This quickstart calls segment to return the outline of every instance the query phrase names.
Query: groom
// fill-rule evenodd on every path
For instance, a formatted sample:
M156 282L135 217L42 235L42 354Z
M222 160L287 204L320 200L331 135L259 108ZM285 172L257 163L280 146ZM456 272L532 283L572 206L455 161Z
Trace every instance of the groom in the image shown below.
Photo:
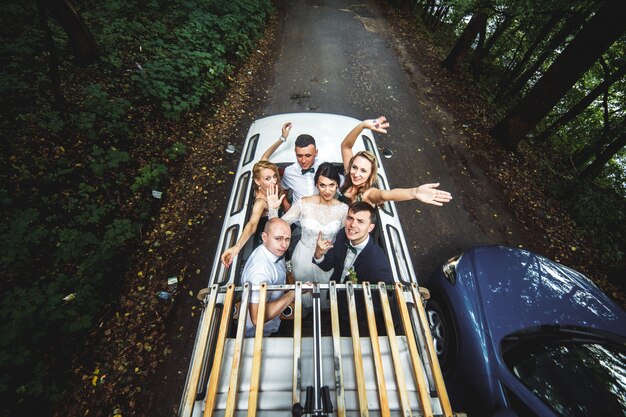
M382 281L389 285L394 283L392 272L388 259L383 250L369 234L374 230L377 220L376 209L366 202L358 202L350 205L345 222L345 227L338 232L334 244L329 240L323 240L320 233L314 255L313 262L324 271L335 269L330 279L344 284L351 269L356 273L357 283L368 281L371 285ZM360 333L364 333L367 328L366 312L361 290L356 295L356 306ZM341 332L344 336L350 333L348 307L347 301L338 303L341 328ZM379 333L384 334L383 318L377 291L373 291L373 298ZM342 301L346 299L339 297Z

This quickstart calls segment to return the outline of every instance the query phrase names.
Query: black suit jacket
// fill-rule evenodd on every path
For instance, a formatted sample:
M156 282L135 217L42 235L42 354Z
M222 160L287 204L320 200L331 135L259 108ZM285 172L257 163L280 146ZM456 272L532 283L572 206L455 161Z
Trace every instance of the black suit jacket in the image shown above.
M357 276L358 283L367 282L371 284L376 284L381 281L390 285L394 283L390 263L383 249L375 241L371 235L366 247L358 255L354 262L353 266ZM342 274L345 260L348 249L346 245L348 241L344 227L338 233L332 248L326 254L324 258L318 265L321 269L328 271L335 268L330 279L339 283L343 282ZM346 294L338 294L338 304L342 334L349 334L349 318ZM362 291L355 292L357 313L362 334L367 327L367 318ZM378 321L383 319L380 306L378 291L372 291L374 307ZM384 328L379 324L378 328L379 334L385 334Z

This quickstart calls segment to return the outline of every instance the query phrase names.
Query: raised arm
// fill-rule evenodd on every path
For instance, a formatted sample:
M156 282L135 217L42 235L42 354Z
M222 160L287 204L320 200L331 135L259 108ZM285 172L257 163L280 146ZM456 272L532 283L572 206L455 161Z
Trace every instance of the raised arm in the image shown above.
M449 201L453 198L449 192L437 189L440 183L428 183L415 188L398 188L390 190L382 190L375 188L371 188L364 192L363 197L366 202L375 205L384 203L386 201L400 201L417 200L427 204L441 206Z
M292 126L292 122L288 122L283 125L281 132L281 135L277 141L269 147L261 157L260 160L268 160L278 147L286 141Z
M221 257L222 264L226 267L230 266L235 256L239 253L241 249L246 243L251 236L253 236L257 229L261 216L268 204L262 199L257 199L254 203L251 215L249 220L244 227L241 235L235 245L225 250Z
M353 155L353 151L352 149L361 132L365 129L369 129L381 133L387 133L386 127L387 129L389 125L384 116L381 116L376 119L368 119L361 122L354 127L347 135L341 143L341 150L343 163L345 172L349 172L349 168L348 165Z

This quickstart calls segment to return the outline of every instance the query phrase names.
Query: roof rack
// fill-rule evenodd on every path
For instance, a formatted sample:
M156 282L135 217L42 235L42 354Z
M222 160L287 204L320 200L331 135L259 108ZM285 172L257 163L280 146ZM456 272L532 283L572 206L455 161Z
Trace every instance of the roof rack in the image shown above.
M433 344L419 287L414 283L408 286L399 283L387 286L383 283L339 284L332 281L328 284L305 284L298 282L292 285L224 286L214 285L209 289L189 373L179 416L230 416L241 415L256 416L261 388L261 373L264 355L263 349L275 338L263 337L263 323L257 322L255 338L245 339L245 326L248 302L251 291L260 291L258 315L264 317L267 291L294 290L291 389L291 411L292 415L326 416L332 413L340 417L357 412L362 416L368 416L371 409L384 416L394 415L453 416L449 400ZM311 291L313 298L313 349L303 357L302 316L302 291ZM339 324L338 291L346 291L351 337L341 337ZM322 338L320 298L321 291L328 292L330 303L331 337ZM356 304L360 296L366 308L369 337L360 337ZM241 301L234 338L229 334L235 297L240 295ZM386 329L377 329L374 305L377 293ZM395 296L401 323L394 323L389 299ZM305 402L301 405L303 377L310 378L312 373L313 381L305 390ZM323 381L324 374L329 375L329 366L333 375L329 380L334 382L330 388ZM405 335L396 335L396 324L401 324ZM367 386L368 378L375 378L375 390ZM331 364L323 364L323 353L333 359ZM207 376L206 390L197 390ZM346 377L351 381L350 397L347 392ZM303 363L312 361L312 366L303 370ZM228 338L229 348L224 349Z

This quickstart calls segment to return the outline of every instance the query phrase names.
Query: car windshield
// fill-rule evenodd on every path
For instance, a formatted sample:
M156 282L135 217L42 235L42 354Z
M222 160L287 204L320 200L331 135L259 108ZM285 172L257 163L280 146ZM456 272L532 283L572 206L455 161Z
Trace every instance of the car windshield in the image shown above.
M592 340L574 342L565 340L540 341L535 338L532 343L524 343L523 348L515 349L516 353L505 358L508 367L517 377L523 383L558 414L564 416L626 416L626 357L623 347L597 342Z

